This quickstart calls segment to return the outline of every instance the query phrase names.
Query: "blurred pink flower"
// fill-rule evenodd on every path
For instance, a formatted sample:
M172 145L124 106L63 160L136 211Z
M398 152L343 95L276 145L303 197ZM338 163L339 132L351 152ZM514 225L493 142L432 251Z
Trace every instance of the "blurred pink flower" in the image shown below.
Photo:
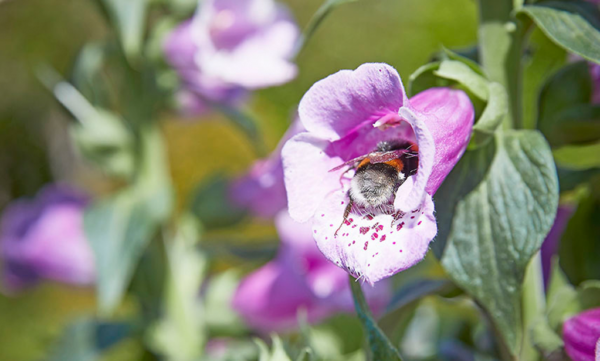
M283 136L279 144L269 157L255 162L248 174L236 180L231 184L230 189L229 196L232 203L244 209L248 209L255 215L264 218L272 218L281 211L287 208L287 196L284 181L283 167L281 157L281 150L285 142L292 137L297 134L304 131L301 122L296 119Z
M285 144L282 155L290 216L298 222L312 221L313 234L322 253L332 262L371 284L414 265L423 259L437 231L432 196L462 155L469 141L474 119L473 106L464 92L447 88L433 88L423 92L408 100L398 73L390 65L370 63L353 70L343 70L314 84L303 97L299 106L299 117L307 132L298 134ZM382 145L386 146L404 143L403 149L393 151L407 155L404 170L396 162L383 170L383 161L371 161L377 174L371 176L371 185L364 187L353 178L354 158L368 155ZM366 205L367 193L383 198L382 194L387 193L390 197L373 206ZM349 199L348 194L351 189L355 201L348 218L342 222ZM384 172L392 173L399 178L390 184L377 183L389 175ZM339 167L349 161L347 168Z
M298 27L285 7L272 0L205 0L200 2L196 15L191 19L181 24L167 36L164 47L167 60L177 71L183 82L182 92L186 94L178 98L186 113L201 112L210 109L206 101L229 105L237 105L245 99L247 90L257 89L286 83L295 77L297 69L291 60L294 55L294 48L299 35Z
M88 285L94 282L95 275L93 254L84 234L83 225L83 212L87 201L86 197L72 188L54 185L44 188L34 200L17 200L6 208L2 217L0 239L0 254L4 269L3 275L5 288L9 291L16 291L36 283L42 278L77 285Z
M596 308L580 313L564 322L563 327L563 339L566 353L574 361L589 361L600 360L596 356L600 354L599 346L600 342L600 308Z
M286 330L297 326L298 314L302 309L306 314L309 322L315 323L339 311L352 312L354 307L347 274L324 258L317 248L311 235L310 227L293 221L285 210L276 217L276 224L281 241L280 249L275 259L248 276L241 282L234 296L233 306L252 327L265 332ZM373 288L366 289L366 297L376 313L382 310L389 299L389 284L382 283Z

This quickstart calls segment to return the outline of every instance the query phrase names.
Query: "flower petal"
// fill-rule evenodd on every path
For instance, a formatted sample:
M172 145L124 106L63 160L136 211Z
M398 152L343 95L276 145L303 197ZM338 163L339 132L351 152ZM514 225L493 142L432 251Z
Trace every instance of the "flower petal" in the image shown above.
M565 321L563 325L563 338L566 353L570 356L573 361L593 361L595 356L595 351L596 345L600 336L600 308L596 308L581 313Z
M348 201L347 195L341 191L336 191L325 198L315 215L313 223L313 233L318 246L321 251L330 261L343 268L356 277L362 278L370 284L413 266L422 260L426 254L430 243L437 233L437 226L433 215L434 207L430 196L426 195L423 205L419 208L407 213L368 215L363 216L352 213L342 227L335 233L343 219L344 210Z
M428 194L433 195L461 157L469 142L474 120L474 111L472 103L464 91L447 88L431 88L416 95L410 99L410 104L417 112L418 117L424 120L435 145L435 158L430 176L427 183L426 190ZM424 146L422 142L417 139L420 148Z
M408 107L402 107L398 114L411 125L418 147L418 153L419 161L417 173L413 176L398 189L394 203L394 207L405 212L419 208L427 196L426 189L427 184L433 169L435 158L436 146L433 138L425 122L430 119L416 113Z
M370 63L362 65L355 70L343 70L329 76L317 82L309 89L300 102L299 107L299 117L307 130L329 140L336 140L341 138L353 129L366 122L373 122L389 114L396 114L398 110L406 101L406 95L400 78L396 70L387 64L377 63Z
M284 178L288 196L288 204L290 216L298 222L305 222L310 219L325 196L333 190L339 187L339 174L328 171L344 162L338 157L331 157L325 151L330 142L319 138L309 133L300 133L288 141L283 148L282 155L284 170Z
M193 40L193 23L191 19L183 22L179 25L166 36L163 45L166 58L171 65L178 68L193 69L195 66L195 55L198 50L197 46Z
M255 89L282 84L291 80L296 76L297 70L296 65L288 60L292 57L293 45L299 34L298 29L293 22L281 20L275 23L239 44L236 48L230 51L200 52L197 59L206 75L221 79L227 83L234 84L250 89Z
M238 287L233 299L233 306L252 327L265 331L280 330L292 327L297 324L297 313L300 308L321 312L314 307L315 300L310 289L300 274L295 272L283 262L275 260L262 267L245 278ZM321 315L312 313L310 319Z

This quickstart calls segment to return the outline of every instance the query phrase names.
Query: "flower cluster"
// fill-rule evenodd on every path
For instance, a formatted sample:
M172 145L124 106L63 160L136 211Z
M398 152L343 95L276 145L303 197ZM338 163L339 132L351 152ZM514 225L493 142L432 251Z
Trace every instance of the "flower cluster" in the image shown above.
M296 66L291 61L299 34L298 28L286 8L272 0L207 0L201 2L194 17L180 25L167 36L164 46L167 61L175 68L184 84L178 96L184 112L196 114L208 111L210 103L234 105L239 104L245 97L248 90L257 89L282 84L294 78L297 72Z

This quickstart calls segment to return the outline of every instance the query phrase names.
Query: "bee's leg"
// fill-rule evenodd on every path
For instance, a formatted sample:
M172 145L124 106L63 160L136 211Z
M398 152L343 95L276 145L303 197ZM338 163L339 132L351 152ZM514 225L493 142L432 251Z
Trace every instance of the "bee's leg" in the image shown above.
M343 185L342 180L344 178L345 174L354 169L354 168L350 167L352 168L349 168L340 175L339 182L342 189L343 189Z
M353 203L353 201L351 197L349 197L349 202L345 209L343 219L340 225L334 234L334 237L336 237L338 232L347 220L348 217L352 209Z

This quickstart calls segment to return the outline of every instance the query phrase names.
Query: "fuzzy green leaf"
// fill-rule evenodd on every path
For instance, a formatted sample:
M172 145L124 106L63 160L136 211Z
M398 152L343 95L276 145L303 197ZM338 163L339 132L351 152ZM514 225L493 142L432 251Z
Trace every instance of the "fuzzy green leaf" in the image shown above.
M558 203L558 188L556 172L549 147L542 135L536 131L509 131L496 135L495 140L474 151L467 151L435 195L438 220L438 238L433 247L443 266L455 283L476 299L487 311L512 354L517 354L522 340L521 290L526 268L531 258L539 249L553 222Z

